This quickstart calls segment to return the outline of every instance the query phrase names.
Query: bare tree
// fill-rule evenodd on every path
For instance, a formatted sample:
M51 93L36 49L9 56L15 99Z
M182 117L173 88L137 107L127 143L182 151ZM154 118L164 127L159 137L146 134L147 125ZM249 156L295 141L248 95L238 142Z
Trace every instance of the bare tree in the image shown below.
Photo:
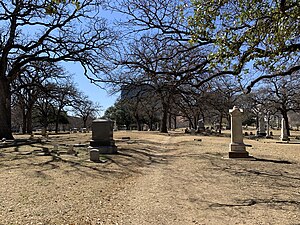
M300 85L300 75L290 75L292 76L281 77L277 77L270 79L265 82L265 87L261 89L262 94L261 97L261 104L265 105L265 108L273 108L282 115L285 121L288 134L290 136L290 129L288 115L289 112L300 112L300 95L299 91Z
M17 79L12 82L12 92L16 97L16 102L20 107L22 111L23 125L23 133L32 133L32 111L37 100L39 96L40 92L44 91L44 86L48 84L50 79L52 80L58 80L66 76L62 68L56 64L52 63L44 62L31 62L24 67L21 72Z
M43 61L49 62L70 61L77 61L84 67L86 76L90 76L89 72L97 73L103 70L105 66L102 61L106 56L106 51L116 36L106 27L106 22L99 17L99 8L102 2L99 0L82 0L80 5L70 4L67 2L53 5L55 13L49 13L45 7L45 1L41 0L4 0L0 2L0 22L1 26L0 31L0 119L0 138L13 138L11 131L11 83L18 78L23 68L30 62Z
M83 124L83 128L89 127L87 123L89 119L95 119L99 113L100 109L101 111L101 106L97 103L95 103L90 100L89 100L88 96L84 95L83 93L79 93L72 105L74 114L82 119Z

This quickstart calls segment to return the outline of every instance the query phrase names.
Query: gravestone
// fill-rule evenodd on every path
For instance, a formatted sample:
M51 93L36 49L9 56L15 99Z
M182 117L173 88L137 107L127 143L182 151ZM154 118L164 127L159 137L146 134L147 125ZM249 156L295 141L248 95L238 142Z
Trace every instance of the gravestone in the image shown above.
M233 109L229 110L229 114L231 115L231 142L229 146L229 158L245 158L249 157L249 153L246 150L246 146L243 141L242 124L242 118L243 110L238 108L239 107L234 106Z
M258 136L266 136L266 132L265 123L264 115L262 114L260 114L259 119L259 125L257 133Z
M90 146L87 148L92 149L98 149L99 153L102 154L112 154L117 152L117 145L116 147L115 142L113 139L113 132L114 122L110 120L99 119L92 121L92 139L90 142Z
M282 118L281 125L281 135L280 137L281 141L288 141L289 139L287 132L286 125L284 118Z
M205 128L203 120L198 120L197 126L197 130L198 132L202 132L205 131Z
M99 150L97 149L90 149L90 160L94 162L98 162L99 160Z
M41 133L42 136L46 136L47 131L46 128L42 128Z

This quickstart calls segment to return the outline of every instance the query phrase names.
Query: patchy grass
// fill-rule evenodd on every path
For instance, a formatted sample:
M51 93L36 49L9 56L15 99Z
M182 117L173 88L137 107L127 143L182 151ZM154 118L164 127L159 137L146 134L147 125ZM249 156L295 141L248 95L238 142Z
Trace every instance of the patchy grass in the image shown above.
M154 132L119 131L114 134L119 154L102 156L106 163L90 162L86 146L91 138L91 133L48 135L50 141L0 149L0 224L142 224L297 224L300 220L299 212L300 208L300 144L278 144L276 139L259 139L251 140L245 139L245 143L252 145L248 150L254 159L248 160L227 158L230 138L184 134L178 131L167 134L161 134ZM58 151L65 153L70 145L81 144L74 149L79 155L59 154L54 151L54 145L58 145ZM18 135L17 138L27 138L30 136ZM294 131L293 136L300 135ZM123 140L122 137L131 137Z

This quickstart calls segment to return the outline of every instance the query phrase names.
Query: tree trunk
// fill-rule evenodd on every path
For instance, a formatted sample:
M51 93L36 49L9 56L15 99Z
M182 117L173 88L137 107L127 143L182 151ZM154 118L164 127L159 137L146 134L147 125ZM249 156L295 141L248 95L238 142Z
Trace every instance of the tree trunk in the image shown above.
M174 129L178 128L177 127L176 115L175 117L174 115Z
M59 124L60 114L61 112L62 111L58 110L55 121L55 133L58 134L58 130Z
M283 110L282 113L283 119L284 117L287 132L287 135L290 136L290 129L288 117L287 112Z
M138 131L142 131L142 126L141 122L139 118L139 115L137 114L134 116L136 120L137 129Z
M10 86L9 81L5 78L1 78L0 81L0 139L4 138L9 139L14 139L12 134L11 125L11 99Z
M170 131L172 128L172 116L169 112L168 120L168 124L170 124L168 126Z
M223 116L222 112L220 116L219 127L219 132L221 135L222 129L222 124Z
M23 108L22 111L22 134L25 134L27 130L27 117L25 108Z
M168 133L167 125L168 115L168 105L165 103L163 103L162 106L163 106L162 109L162 115L160 128L160 132L163 133Z
M86 127L87 123L87 119L89 118L84 118L83 121L83 127L86 128L87 126Z
M149 124L149 128L151 132L153 129L153 117L148 118L150 119Z
M29 109L28 107L27 116L26 114L27 122L26 131L28 134L32 134L32 128L33 130L32 125L32 107L30 107Z

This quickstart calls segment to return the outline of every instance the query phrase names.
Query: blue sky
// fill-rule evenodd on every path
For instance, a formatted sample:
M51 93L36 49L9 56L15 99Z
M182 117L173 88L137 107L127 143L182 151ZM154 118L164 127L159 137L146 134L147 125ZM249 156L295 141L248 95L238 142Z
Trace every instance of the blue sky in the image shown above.
M106 109L114 104L119 95L118 94L114 95L109 95L107 90L102 89L94 84L90 82L88 78L84 76L84 72L82 68L79 63L69 62L64 62L63 65L67 71L71 74L74 74L74 80L77 85L77 88L81 91L85 93L89 98L91 100L94 102L98 102L102 107L103 111L102 110L101 115L103 115ZM123 17L120 13L109 11L101 10L101 16L106 19L110 27L114 27L114 21L122 19Z
M86 94L86 95L90 97L88 98L94 102L97 102L102 106L103 110L100 115L103 115L104 111L109 107L113 105L116 100L118 96L119 95L112 95L114 96L109 95L107 91L100 88L94 84L90 82L88 78L84 76L84 73L82 68L79 63L67 62L63 64L63 65L67 71L71 74L74 74L74 77L73 77L78 89Z

